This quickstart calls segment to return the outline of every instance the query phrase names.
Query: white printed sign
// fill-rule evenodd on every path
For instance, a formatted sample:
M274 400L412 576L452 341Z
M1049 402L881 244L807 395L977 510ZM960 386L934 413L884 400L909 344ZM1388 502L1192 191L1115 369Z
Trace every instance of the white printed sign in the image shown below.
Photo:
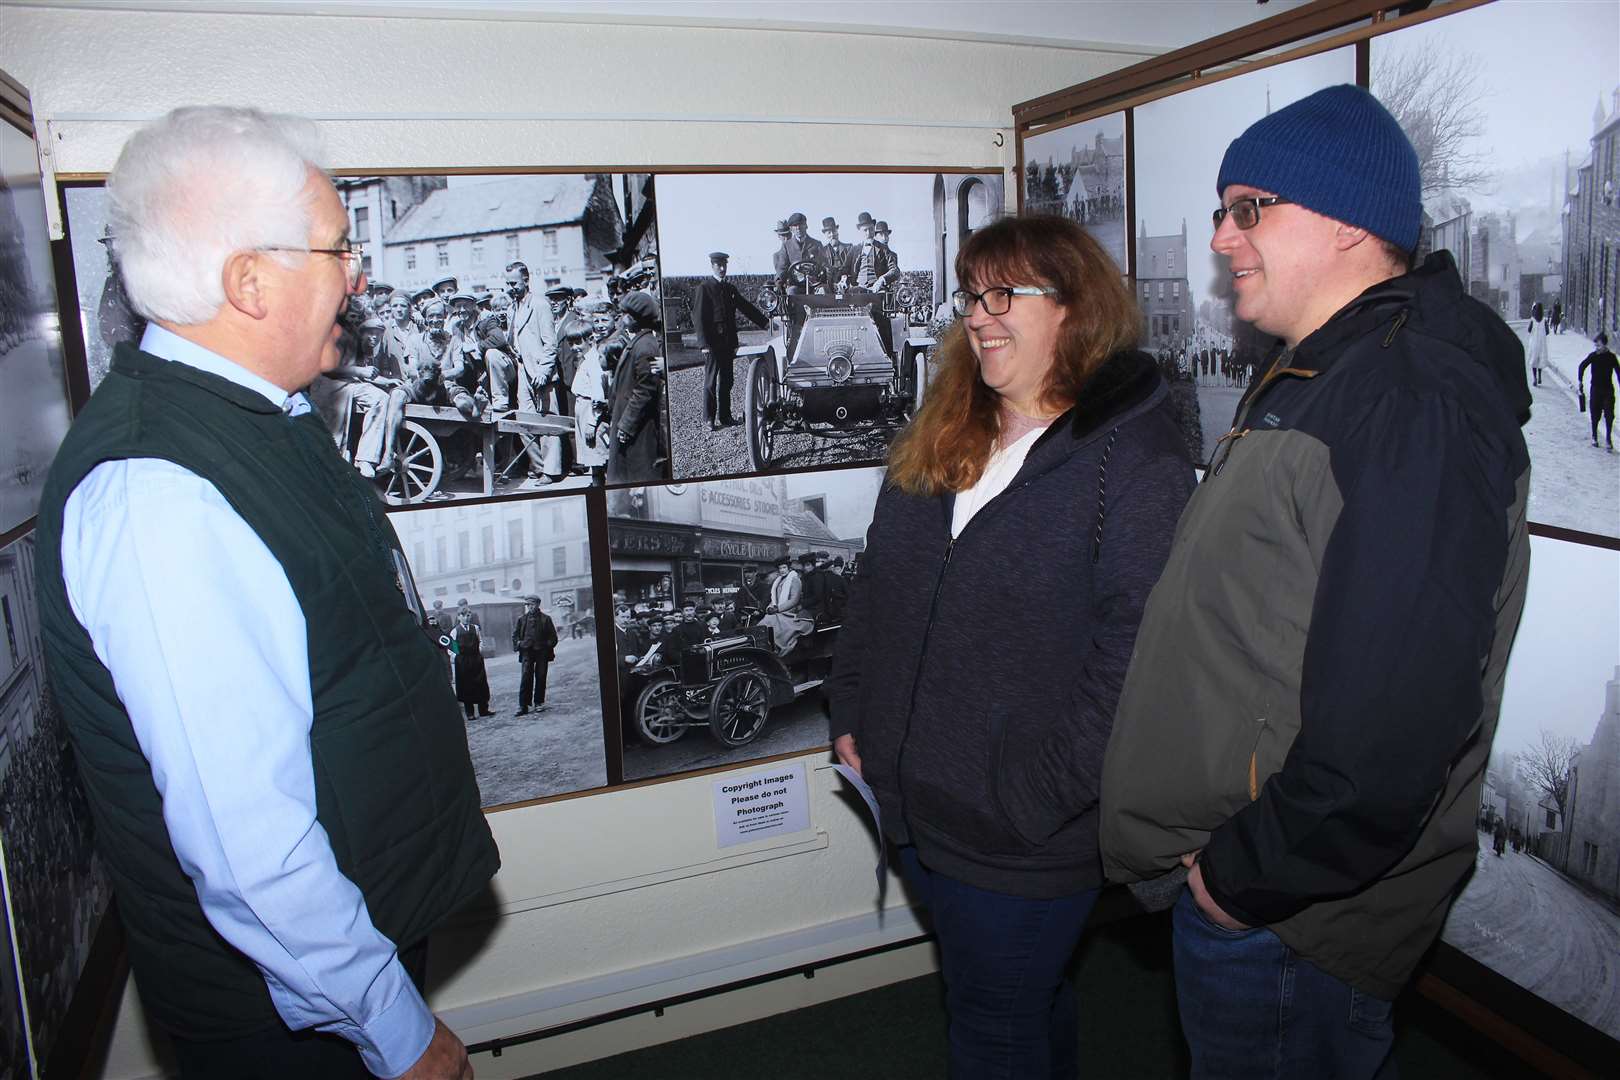
M767 771L743 776L729 776L713 782L718 847L723 848L775 836L808 830L810 826L807 783L803 761L781 764Z

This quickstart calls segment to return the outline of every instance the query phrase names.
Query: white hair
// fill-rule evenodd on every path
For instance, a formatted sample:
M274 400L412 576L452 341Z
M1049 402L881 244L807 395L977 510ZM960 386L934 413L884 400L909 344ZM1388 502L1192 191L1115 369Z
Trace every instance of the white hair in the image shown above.
M320 151L318 129L306 119L245 108L208 106L179 108L130 137L108 180L112 242L132 308L147 318L184 326L209 321L225 301L221 271L231 254L275 244L301 248L308 243L312 212L306 187Z

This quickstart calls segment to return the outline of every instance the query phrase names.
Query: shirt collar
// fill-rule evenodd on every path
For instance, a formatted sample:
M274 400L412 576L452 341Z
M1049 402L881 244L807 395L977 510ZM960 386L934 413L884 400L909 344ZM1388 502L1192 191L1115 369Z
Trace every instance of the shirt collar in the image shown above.
M261 395L279 408L285 408L288 400L295 396L240 365L166 329L155 322L149 322L140 343L142 351L169 361L177 362L215 375Z

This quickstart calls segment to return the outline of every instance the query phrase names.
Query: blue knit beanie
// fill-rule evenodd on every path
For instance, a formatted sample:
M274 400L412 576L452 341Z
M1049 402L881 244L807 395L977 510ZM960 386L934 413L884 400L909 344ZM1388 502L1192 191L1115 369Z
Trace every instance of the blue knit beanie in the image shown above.
M1234 183L1272 192L1327 217L1359 227L1408 251L1416 247L1422 213L1418 157L1411 143L1392 115L1367 91L1349 83L1325 88L1254 123L1228 147L1220 168L1216 186L1218 198Z

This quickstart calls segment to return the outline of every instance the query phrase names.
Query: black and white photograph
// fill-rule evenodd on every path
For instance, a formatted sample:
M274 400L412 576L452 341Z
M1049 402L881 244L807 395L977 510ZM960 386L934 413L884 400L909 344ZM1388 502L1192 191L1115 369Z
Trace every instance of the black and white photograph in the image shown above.
M1128 271L1127 233L1125 113L1119 112L1035 133L1023 139L1023 213L1060 215L1078 222L1108 252L1123 275Z
M1342 48L1231 77L1140 106L1134 110L1134 197L1137 299L1144 321L1140 347L1155 355L1171 387L1192 461L1205 462L1219 437L1230 429L1240 395L1274 340L1234 317L1227 262L1209 249L1214 232L1212 213L1221 203L1215 187L1221 161L1230 142L1255 121L1326 86L1356 82L1354 48Z
M1534 4L1495 3L1371 39L1371 89L1399 120L1419 153L1425 207L1420 251L1450 249L1470 294L1492 307L1515 330L1524 346L1533 412L1524 432L1533 463L1528 515L1531 521L1610 536L1620 535L1620 456L1611 448L1615 369L1612 345L1620 324L1620 47L1620 4L1546 0ZM1607 359L1597 335L1610 339Z
M115 345L121 342L139 343L147 321L131 308L112 249L107 194L103 184L62 184L62 197L67 219L82 337L86 354L89 382L92 389L106 376Z
M352 297L342 318L341 365L311 385L309 394L345 457L394 504L417 504L667 478L662 338L656 333L659 284L652 176L645 174L378 175L333 177L350 218L350 240L364 250L365 291ZM104 375L116 342L138 341L145 324L129 307L117 272L104 187L75 185L65 192L77 290L92 386Z
M30 132L0 120L0 535L18 527L35 515L46 474L70 422L71 415L43 192L34 138Z
M831 668L848 589L858 567L884 474L880 468L853 468L608 490L608 531L614 595L614 636L620 710L624 731L624 779L633 780L739 762L827 745L828 710L822 685Z
M31 532L0 551L0 615L5 637L0 646L0 834L4 841L5 870L34 1053L38 1061L48 1060L111 894L104 868L95 852L90 808L81 788L63 720L45 676L34 587L34 537Z
M16 965L16 953L7 903L3 913L6 917L0 929L0 1080L22 1080L33 1077L27 1042L26 1026ZM4 837L0 835L0 863L4 858Z
M966 236L1003 214L1005 191L1001 173L694 174L659 177L660 242L674 478L679 479L884 459L889 440L919 406L927 389L929 360L940 335L949 324L955 255Z
M463 711L471 755L484 809L603 786L607 782L596 614L593 599L586 500L582 494L395 511L389 515L407 558L430 630L437 630L447 672Z
M1501 709L1477 819L1479 847L1474 873L1449 914L1442 939L1510 980L1610 1036L1620 1038L1620 607L1620 551L1533 536L1529 593L1506 676Z

